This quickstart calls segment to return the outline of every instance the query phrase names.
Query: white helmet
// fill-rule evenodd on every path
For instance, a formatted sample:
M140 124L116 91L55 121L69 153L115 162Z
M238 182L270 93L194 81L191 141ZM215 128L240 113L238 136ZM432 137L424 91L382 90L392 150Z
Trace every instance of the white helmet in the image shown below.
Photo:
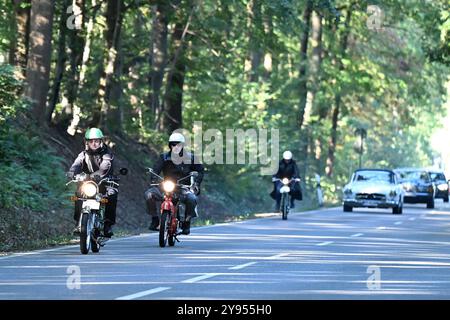
M185 139L183 135L180 133L175 132L171 134L169 138L169 143L172 142L185 143Z
M285 151L283 154L283 159L288 160L292 159L292 155L293 156L291 152L292 151Z

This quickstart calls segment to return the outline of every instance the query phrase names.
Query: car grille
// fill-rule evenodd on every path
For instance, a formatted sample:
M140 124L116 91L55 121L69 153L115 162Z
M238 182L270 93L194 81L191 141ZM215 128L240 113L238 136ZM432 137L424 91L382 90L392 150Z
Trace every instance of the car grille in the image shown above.
M357 193L356 195L356 199L359 200L376 200L383 201L387 198L386 197L384 194L368 193Z

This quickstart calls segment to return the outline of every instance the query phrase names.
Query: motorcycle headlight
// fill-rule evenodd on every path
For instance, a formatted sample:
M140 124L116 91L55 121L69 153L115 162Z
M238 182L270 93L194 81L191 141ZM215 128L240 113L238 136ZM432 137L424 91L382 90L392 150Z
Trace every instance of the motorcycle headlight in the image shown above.
M448 185L446 184L442 184L438 185L438 189L441 191L445 191L448 190Z
M170 181L164 181L163 184L163 188L165 192L173 192L175 188L175 186L174 182Z
M97 186L94 182L90 181L82 184L81 189L81 193L86 197L94 197L97 193Z
M284 179L283 177L282 182L284 185L288 185L289 183L289 179L285 178Z

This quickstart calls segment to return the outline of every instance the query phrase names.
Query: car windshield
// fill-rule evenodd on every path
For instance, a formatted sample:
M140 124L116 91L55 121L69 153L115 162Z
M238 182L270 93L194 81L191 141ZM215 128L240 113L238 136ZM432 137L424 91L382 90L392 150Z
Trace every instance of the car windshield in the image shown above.
M401 181L421 180L429 183L429 175L426 173L428 172L420 171L402 171L398 173Z
M385 171L370 171L366 170L368 171L359 171L355 172L353 181L377 182L383 182L394 183L394 176L391 172Z
M440 180L444 180L445 181L446 179L444 175L445 174L439 173L430 173L431 179L434 181Z

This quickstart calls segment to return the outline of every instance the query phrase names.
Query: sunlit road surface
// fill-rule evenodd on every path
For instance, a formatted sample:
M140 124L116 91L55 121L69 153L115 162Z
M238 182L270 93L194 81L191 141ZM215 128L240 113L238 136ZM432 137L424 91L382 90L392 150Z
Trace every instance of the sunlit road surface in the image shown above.
M253 299L257 300L336 299L450 299L450 206L438 199L435 210L425 209L425 205L405 205L403 215L393 215L389 210L357 209L350 213L344 213L341 208L336 208L290 214L286 222L280 216L212 226L192 228L190 236L180 236L181 242L172 247L160 248L156 233L112 240L97 254L80 255L78 245L0 257L0 299L165 299Z

